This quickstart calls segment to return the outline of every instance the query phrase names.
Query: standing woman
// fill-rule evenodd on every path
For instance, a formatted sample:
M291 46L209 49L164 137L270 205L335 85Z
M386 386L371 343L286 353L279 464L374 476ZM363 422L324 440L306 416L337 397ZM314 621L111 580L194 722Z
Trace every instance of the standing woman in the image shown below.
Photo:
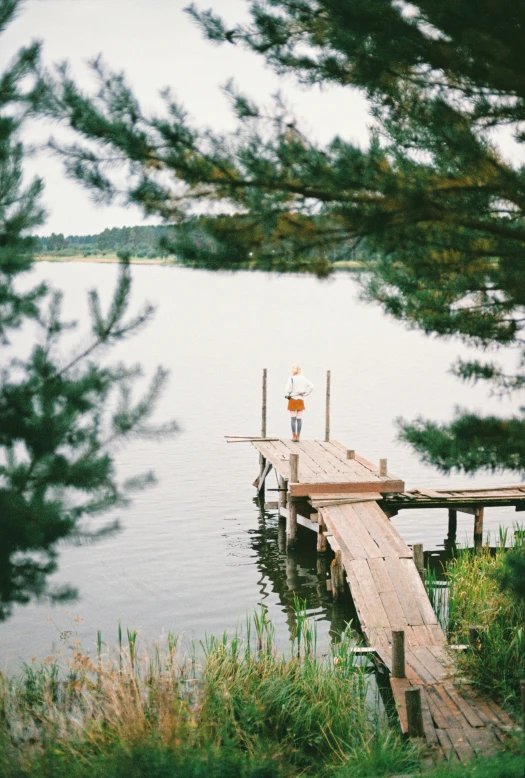
M312 383L302 374L302 367L295 362L292 366L292 374L285 387L285 395L288 400L288 409L291 415L291 424L293 441L299 442L302 425L302 414L305 409L304 398L310 394L314 388Z

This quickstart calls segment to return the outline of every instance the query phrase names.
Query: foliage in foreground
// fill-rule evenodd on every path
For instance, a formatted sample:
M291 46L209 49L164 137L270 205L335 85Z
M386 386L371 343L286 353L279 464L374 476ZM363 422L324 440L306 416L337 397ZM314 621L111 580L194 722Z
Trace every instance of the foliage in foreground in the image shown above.
M131 272L124 255L114 293L105 309L96 290L89 290L90 327L85 327L76 344L67 339L78 323L64 320L61 292L27 279L33 263L34 240L29 234L45 220L40 200L43 185L40 179L27 182L24 169L25 149L21 139L27 121L39 110L47 88L37 74L41 48L36 43L19 51L0 76L0 348L0 621L9 617L13 603L26 603L33 598L63 599L75 593L69 586L50 587L49 576L57 569L57 545L64 540L94 540L117 528L118 522L92 525L107 510L124 505L131 488L141 488L153 479L149 473L125 485L117 478L112 453L116 444L133 436L168 433L176 427L168 424L158 429L148 424L167 375L160 367L143 396L135 399L133 389L141 367L102 363L111 347L136 333L151 317L154 309L147 305L137 315L130 315ZM13 18L19 5L18 0L0 0L0 33ZM14 353L9 347L20 330L25 338Z
M523 778L524 772L524 762L525 756L517 747L513 750L487 758L480 757L468 764L442 765L425 774L425 778Z
M78 651L64 675L53 662L28 669L16 681L3 677L0 692L0 772L4 778L63 778L146 776L153 778L200 777L275 778L298 775L325 776L375 776L406 772L418 765L414 747L405 744L368 699L366 674L354 663L349 632L327 657L314 656L310 625L301 617L289 657L276 653L272 627L263 613L249 623L246 638L208 638L197 661L195 653L182 659L172 636L168 636L168 649L140 658L136 648L136 634L128 632L128 646L114 657L100 655L91 659Z
M171 251L188 263L212 269L250 267L266 270L331 273L336 259L347 258L357 245L365 246L368 262L362 285L368 298L379 302L390 315L440 337L457 336L473 346L514 347L516 358L512 369L492 356L458 361L453 370L461 380L484 383L502 395L525 387L523 271L525 256L525 168L518 154L525 141L525 89L522 31L525 25L525 4L510 0L436 0L247 0L249 19L236 23L192 3L188 10L211 42L243 47L263 58L280 75L294 77L305 85L334 85L351 93L357 88L367 95L374 119L367 148L336 134L328 143L319 143L306 131L281 98L268 108L230 85L225 89L238 121L236 131L228 135L196 125L167 89L163 113L147 116L121 73L111 72L98 57L93 67L98 83L96 95L83 94L64 69L47 111L72 125L81 141L62 149L68 172L104 199L119 196L172 224L181 224ZM418 417L413 424L400 420L403 439L443 472L512 469L525 472L525 416L522 410L504 417L459 411L453 423L436 423ZM517 151L510 162L495 144L497 137L511 138ZM212 210L216 216L192 223L189 215ZM351 119L341 131L352 133ZM120 159L125 176L115 163Z
M477 553L468 549L460 550L447 569L447 578L450 584L449 607L449 622L452 643L468 643L468 630L470 625L481 625L481 636L479 649L459 652L458 661L462 670L480 690L518 710L520 691L520 680L525 677L525 600L508 585L502 586L502 580L506 581L505 574L512 559L522 559L525 548L522 534L518 530L516 544L510 549L505 549L506 533L502 532L495 554L491 554L488 544Z

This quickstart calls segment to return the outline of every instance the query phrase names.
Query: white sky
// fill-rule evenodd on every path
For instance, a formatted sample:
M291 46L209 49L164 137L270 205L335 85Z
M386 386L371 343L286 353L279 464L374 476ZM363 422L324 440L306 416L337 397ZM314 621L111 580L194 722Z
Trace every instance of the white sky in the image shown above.
M198 28L182 10L190 0L32 0L27 0L18 17L3 35L0 53L0 67L22 46L34 39L42 40L44 60L48 65L68 59L77 80L84 85L88 84L87 60L100 53L114 70L124 70L144 108L161 111L159 92L168 85L199 125L210 125L215 129L228 129L234 126L228 103L220 88L232 77L243 92L264 103L279 89L301 119L303 128L314 138L327 142L335 133L365 146L370 119L365 100L356 90L333 88L324 90L299 88L292 79L278 79L260 57L230 45L216 46L204 40ZM29 171L36 172L46 180L45 203L49 218L40 233L62 232L66 234L96 233L107 227L141 224L144 220L138 208L95 205L79 184L66 179L60 163L46 155L40 155L27 166ZM247 0L201 0L200 7L212 7L232 23L247 16Z

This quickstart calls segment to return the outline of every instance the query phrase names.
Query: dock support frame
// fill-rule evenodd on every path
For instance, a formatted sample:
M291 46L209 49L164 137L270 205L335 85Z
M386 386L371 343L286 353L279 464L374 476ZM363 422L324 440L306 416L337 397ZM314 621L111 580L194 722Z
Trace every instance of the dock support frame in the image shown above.
M297 534L297 504L295 499L288 495L288 507L286 521L286 544L287 550L292 550L296 548ZM289 485L298 482L299 464L299 454L290 454L289 460L290 466L290 478Z

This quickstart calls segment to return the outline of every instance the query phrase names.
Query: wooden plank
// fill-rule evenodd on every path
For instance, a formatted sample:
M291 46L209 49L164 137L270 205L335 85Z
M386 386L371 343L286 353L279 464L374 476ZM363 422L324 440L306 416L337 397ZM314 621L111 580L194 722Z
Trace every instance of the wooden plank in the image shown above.
M388 592L395 592L394 587L385 564L385 560L382 558L374 558L369 560L369 566L377 588L379 593Z
M424 683L429 684L435 683L436 679L434 675L421 661L416 653L417 647L405 646L405 661L419 676Z
M340 546L347 560L352 560L358 556L361 558L366 558L366 552L356 539L352 542L351 547L349 547L346 540L341 534L337 524L326 509L323 509L323 517L328 529L336 539Z
M410 587L414 599L420 612L423 624L430 624L437 625L437 618L428 598L425 587L417 570L412 560L403 558L399 560L403 573L404 579Z
M391 644L384 646L378 646L377 651L378 655L386 667L391 671L392 667L392 649ZM410 665L406 663L405 668L406 676L412 686L419 686L423 684L423 681L420 676Z
M328 543L334 552L341 551L341 548L338 542L335 537L331 534L327 533L326 538Z
M459 761L453 744L448 734L448 730L444 729L436 729L436 733L444 755L445 759L452 762Z
M299 454L299 482L322 482L327 480L326 475L311 459L304 450L302 452L299 448L299 444L292 441L281 440L275 446L277 451L289 459L290 454Z
M359 492L341 496L326 494L315 494L311 499L312 504L316 503L326 502L327 505L334 504L350 504L369 501L372 502L382 500L382 495L378 492L374 492L366 493Z
M437 624L434 625L426 624L427 630L432 637L432 645L446 645L446 637L441 627Z
M291 496L308 496L321 493L338 494L350 494L358 492L374 492L385 493L402 491L405 484L401 481L387 481L379 482L375 481L363 482L324 481L319 483L308 482L291 485ZM289 471L282 473L284 477L289 478Z
M452 728L448 727L448 734L457 755L461 762L467 762L472 760L475 756L474 750L468 740L466 734L463 729L458 727Z
M322 448L331 455L332 459L337 461L341 467L343 467L350 480L363 481L370 481L370 475L369 471L353 459L347 459L346 452L341 450L330 441L328 442L321 442Z
M408 731L408 724L405 697L405 691L412 687L408 679L392 678L390 678L390 683L400 724L401 730L406 735Z
M404 578L404 572L401 566L401 560L390 558L385 558L385 564L404 613L409 625L414 625L423 624L423 619L416 601L407 582Z
M361 519L362 522L379 547L384 552L384 556L396 556L412 558L412 552L392 525L377 503L358 503L354 506L354 510Z
M304 527L313 531L317 534L318 532L318 523L314 522L307 518L297 513L297 523Z
M418 647L414 647L412 650L419 660L434 677L436 681L441 682L445 680L449 675L444 667L432 653L427 646L421 645Z
M299 445L301 451L305 451L317 465L320 470L328 474L339 476L339 480L359 480L353 472L348 468L341 466L340 462L333 457L315 441L301 441Z
M476 728L486 726L482 720L471 705L458 693L458 691L451 682L445 682L443 686L448 696L452 699L468 722L470 726Z
M347 575L347 580L355 607L362 625L366 624L370 626L382 626L379 624L375 624L374 614L368 608L365 598L360 589L359 581L352 566L354 562L345 563L343 554L343 560ZM375 644L379 641L375 639L368 641Z
M357 538L359 542L365 550L369 558L379 558L384 556L383 552L368 532L353 505L337 506L326 509L338 526L339 530L344 537Z
M426 691L423 687L421 691L421 703L423 722L425 737L428 745L435 748L439 748L439 742L437 737Z
M390 623L389 618L384 608L380 597L377 591L367 560L356 559L351 564L352 569L355 573L359 582L360 591L365 599L367 607L374 615L374 623L369 626L390 627Z
M397 629L406 628L408 624L407 620L395 591L382 591L378 593L385 611L388 615L390 625L392 629Z

